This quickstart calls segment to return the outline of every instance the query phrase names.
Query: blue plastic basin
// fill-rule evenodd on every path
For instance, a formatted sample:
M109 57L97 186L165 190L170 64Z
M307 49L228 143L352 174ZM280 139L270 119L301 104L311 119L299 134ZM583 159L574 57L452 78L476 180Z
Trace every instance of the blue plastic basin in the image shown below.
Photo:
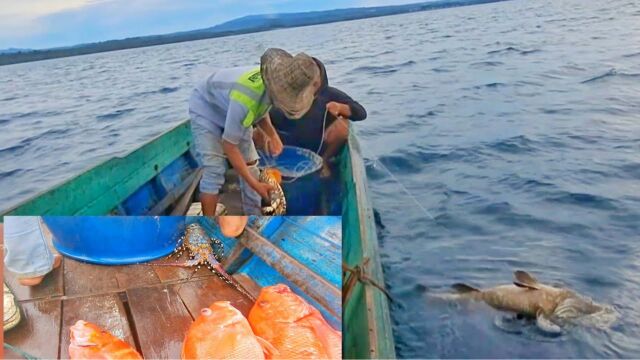
M322 166L322 158L312 151L303 148L290 146L284 146L281 154L275 158L271 158L261 157L260 164L263 167L275 167L282 173L282 186L287 203L287 215L313 215L317 213L321 206L322 182L319 175L319 171Z
M147 217L143 216L135 217L79 216L54 216L43 218L53 235L53 244L58 251L66 256L89 263L109 265L119 265L145 262L165 256L172 252L184 230L186 218L177 216Z

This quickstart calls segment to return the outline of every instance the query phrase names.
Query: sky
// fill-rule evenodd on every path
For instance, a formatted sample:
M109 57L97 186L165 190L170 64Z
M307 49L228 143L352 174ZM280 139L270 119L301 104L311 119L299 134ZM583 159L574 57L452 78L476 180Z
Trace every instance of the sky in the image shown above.
M0 49L13 48L26 48L39 49L138 36L169 33L209 27L236 18L248 15L289 12L299 12L343 8L401 4L419 2L419 0L257 0L219 0L215 1L201 0L0 0Z

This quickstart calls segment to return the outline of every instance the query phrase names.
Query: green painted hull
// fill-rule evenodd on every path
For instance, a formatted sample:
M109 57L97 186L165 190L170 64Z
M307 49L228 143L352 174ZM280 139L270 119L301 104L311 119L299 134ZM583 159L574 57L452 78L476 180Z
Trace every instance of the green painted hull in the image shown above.
M368 192L365 169L358 141L352 134L341 156L341 172L346 190L346 198L343 204L343 260L349 268L364 264L366 258L365 274L378 284L384 286L384 282L378 247L378 243L373 211ZM343 358L373 358L382 359L395 358L395 350L389 310L389 300L381 290L373 286L357 283L343 306Z

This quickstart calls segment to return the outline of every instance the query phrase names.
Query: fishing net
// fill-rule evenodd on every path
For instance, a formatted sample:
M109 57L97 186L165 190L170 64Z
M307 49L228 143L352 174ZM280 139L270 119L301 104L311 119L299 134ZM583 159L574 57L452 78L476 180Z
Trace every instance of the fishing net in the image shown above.
M278 169L285 180L283 181L292 181L296 179L313 173L321 169L323 162L322 157L310 150L298 147L290 146L284 146L281 154L277 157L272 157L262 152L260 154L260 167L265 168L270 167Z

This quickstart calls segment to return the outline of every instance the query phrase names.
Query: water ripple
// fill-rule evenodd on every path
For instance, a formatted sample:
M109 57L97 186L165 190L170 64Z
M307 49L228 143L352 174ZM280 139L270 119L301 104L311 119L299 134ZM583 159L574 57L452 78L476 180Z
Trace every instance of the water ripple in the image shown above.
M598 75L583 81L581 83L585 84L586 83L590 83L604 80L610 78L620 78L631 79L635 80L640 78L640 73L632 73L620 72L613 68L608 71L600 75Z
M96 119L100 121L108 121L113 120L120 117L132 112L136 109L134 108L125 108L127 109L122 109L118 110L105 114L96 116Z
M355 68L352 72L355 73L363 73L376 75L385 74L391 74L396 72L400 70L405 67L411 66L416 64L416 62L411 60L399 64L393 65L369 66L363 66Z

